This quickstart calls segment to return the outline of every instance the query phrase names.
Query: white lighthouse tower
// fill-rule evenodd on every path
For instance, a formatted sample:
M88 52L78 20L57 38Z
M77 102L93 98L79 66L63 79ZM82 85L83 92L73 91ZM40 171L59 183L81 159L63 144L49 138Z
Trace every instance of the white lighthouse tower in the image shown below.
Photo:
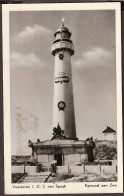
M64 26L64 21L61 22L61 27L56 31L54 35L55 39L53 43L51 51L52 51L52 55L56 56L55 57L54 86L54 94L53 115L53 128L56 127L60 127L64 132L64 136L67 138L72 139L76 139L75 115L74 110L73 87L72 84L71 61L71 56L74 55L74 47L73 43L71 39L71 33L68 28Z
M40 139L33 143L29 139L28 146L32 148L32 161L46 166L46 163L49 164L56 161L56 166L67 165L71 165L84 164L85 161L94 162L93 149L95 148L95 144L92 137L87 139L86 141L82 140L78 140L76 137L75 116L74 112L74 108L73 89L72 85L71 62L71 56L74 55L74 48L73 43L71 39L71 33L67 27L65 27L62 21L61 27L56 31L54 35L55 39L53 43L51 51L55 58L55 62L54 85L54 93L53 116L53 136L50 140L46 141L40 141Z

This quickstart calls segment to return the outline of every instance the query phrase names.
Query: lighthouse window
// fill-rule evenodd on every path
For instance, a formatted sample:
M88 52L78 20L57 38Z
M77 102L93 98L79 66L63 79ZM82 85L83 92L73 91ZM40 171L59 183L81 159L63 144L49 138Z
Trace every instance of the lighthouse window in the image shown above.
M66 38L69 39L70 37L68 33L63 32L62 34L62 38Z
M64 110L65 106L66 106L65 102L61 101L58 103L58 106L59 110Z
M63 54L59 54L59 59L62 60L63 60L64 56Z

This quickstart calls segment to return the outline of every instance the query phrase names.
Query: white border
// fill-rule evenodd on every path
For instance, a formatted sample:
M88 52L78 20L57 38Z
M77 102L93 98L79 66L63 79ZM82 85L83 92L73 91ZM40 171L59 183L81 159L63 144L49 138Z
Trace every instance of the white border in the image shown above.
M3 47L3 86L4 90L3 94L4 102L4 162L4 169L5 183L4 181L5 189L5 194L47 194L80 193L119 193L123 192L123 161L122 156L123 158L122 149L122 93L121 60L121 14L120 3L109 3L66 3L60 4L62 3L42 4L30 4L2 5L2 25ZM41 188L27 189L29 188L13 188L11 182L11 161L10 128L10 78L9 55L10 55L9 48L9 12L12 11L42 11L42 10L46 11L51 10L91 10L115 10L116 22L116 70L117 92L117 138L118 144L117 148L118 160L118 181L112 183L118 185L115 187L85 188L85 184L100 184L98 185L105 184L111 184L108 182L90 182L84 183L86 182L78 183L56 183L60 185L66 184L66 189L56 188L52 189L48 188L42 188L43 183L24 184L25 185L29 185L31 186L35 184L35 186L38 184ZM51 183L46 183L45 186L51 185ZM19 185L20 187L20 184L15 184L16 186Z

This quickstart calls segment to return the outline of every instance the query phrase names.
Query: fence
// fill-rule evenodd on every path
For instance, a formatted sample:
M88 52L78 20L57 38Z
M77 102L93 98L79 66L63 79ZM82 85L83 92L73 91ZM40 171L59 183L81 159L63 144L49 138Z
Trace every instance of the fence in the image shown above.
M79 174L84 173L92 174L107 173L117 173L117 166L115 165L110 166L108 165L102 165L98 164L100 165L90 165L74 166L68 166L70 165L62 166L57 166L56 168L56 172L59 173L73 173L71 174L75 173ZM51 167L49 166L44 166L40 169L42 170L37 171L37 166L12 166L11 168L11 172L14 173L22 173L27 172L28 174L32 174L38 172L51 171Z
M40 168L37 168L37 166L26 166L22 165L20 166L11 166L11 173L14 173L12 174L17 173L23 173L27 172L28 174L32 174L38 172L52 171L51 170L51 169L50 165L44 166L40 166Z
M24 173L24 165L20 165L22 166L11 166L11 173Z
M110 166L107 165L103 166L102 167L99 163L99 165L90 165L74 166L57 166L56 171L58 173L69 173L67 174L72 173L72 174L74 173L79 174L84 173L93 174L108 173L117 173L117 167L116 165Z
M31 173L36 173L36 166L26 166L23 165L19 166L11 166L11 173L14 173L12 174L17 173L26 173L24 172Z

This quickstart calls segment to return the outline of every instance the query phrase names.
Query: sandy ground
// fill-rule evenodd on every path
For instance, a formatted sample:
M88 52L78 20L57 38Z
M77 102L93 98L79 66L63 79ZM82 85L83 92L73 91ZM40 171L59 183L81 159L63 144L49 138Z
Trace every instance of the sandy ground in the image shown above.
M117 174L84 174L78 175L80 174L75 175L77 174L71 175L66 174L62 174L60 175L56 175L56 177L50 177L48 181L49 182L106 182L113 181L117 181Z

